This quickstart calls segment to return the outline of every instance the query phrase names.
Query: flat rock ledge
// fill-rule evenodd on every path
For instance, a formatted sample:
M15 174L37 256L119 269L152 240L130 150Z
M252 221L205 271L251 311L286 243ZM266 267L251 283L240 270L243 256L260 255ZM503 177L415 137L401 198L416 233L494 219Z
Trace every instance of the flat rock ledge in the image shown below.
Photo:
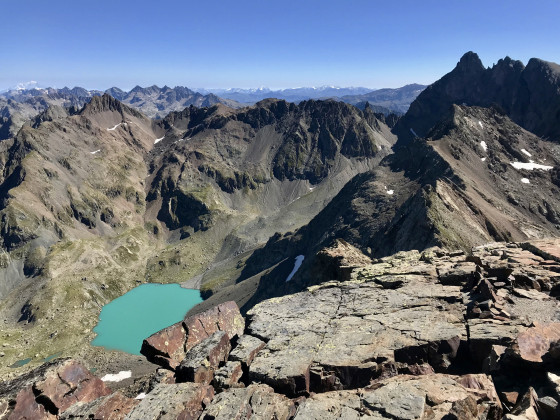
M141 352L154 364L154 374L133 389L142 394L133 399L119 391L113 392L76 360L53 361L9 382L0 382L0 419L286 419L555 419L560 418L560 240L541 240L522 243L495 243L475 248L469 253L432 248L422 252L410 251L373 261L348 244L338 241L334 247L321 251L334 278L313 279L314 286L294 294L264 301L253 307L243 319L235 302L226 302L200 314L194 315L145 339Z

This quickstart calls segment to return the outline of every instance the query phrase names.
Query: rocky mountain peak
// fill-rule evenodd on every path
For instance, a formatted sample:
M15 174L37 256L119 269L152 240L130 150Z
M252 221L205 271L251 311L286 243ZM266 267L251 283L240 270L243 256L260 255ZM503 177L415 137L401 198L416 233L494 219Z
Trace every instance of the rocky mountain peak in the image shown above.
M104 94L101 96L94 96L90 102L86 104L80 113L82 115L91 115L103 112L109 111L113 111L118 112L122 114L127 113L131 115L140 116L141 114L137 111L131 108L130 108L108 94Z
M475 52L469 51L462 56L456 67L454 71L456 72L469 73L476 73L484 71L485 69L479 57Z
M469 52L462 57L456 68L423 91L411 105L409 111L396 125L394 131L399 137L398 146L406 145L415 137L425 137L429 131L448 111L452 104L465 104L485 107L497 105L514 121L522 127L542 137L556 141L560 140L560 128L557 123L560 110L560 65L532 58L526 67L520 62L507 57L501 60L493 68L485 69L476 54Z
M119 100L121 100L126 96L126 92L121 89L117 87L113 87L109 89L104 92Z
M531 58L528 63L526 68L528 72L539 72L551 82L555 82L558 83L560 79L560 65L550 62L536 58Z

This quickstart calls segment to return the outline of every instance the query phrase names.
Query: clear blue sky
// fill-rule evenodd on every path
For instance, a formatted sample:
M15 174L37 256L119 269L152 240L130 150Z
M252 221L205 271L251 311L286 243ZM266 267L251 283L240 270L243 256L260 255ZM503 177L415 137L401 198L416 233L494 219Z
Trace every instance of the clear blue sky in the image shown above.
M43 86L82 86L88 88L105 89L114 85L128 90L135 85L183 85L191 87L286 87L332 85L342 86L395 87L414 82L429 84L453 68L463 53L470 50L477 52L487 67L506 55L525 62L532 56L560 63L560 0L540 0L536 2L512 0L383 1L365 0L234 0L161 1L0 0L0 90L25 81L36 80Z

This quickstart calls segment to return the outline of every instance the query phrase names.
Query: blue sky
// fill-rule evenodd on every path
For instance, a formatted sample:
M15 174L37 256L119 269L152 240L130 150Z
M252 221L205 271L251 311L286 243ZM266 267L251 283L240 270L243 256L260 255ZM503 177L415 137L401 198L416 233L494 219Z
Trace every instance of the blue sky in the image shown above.
M253 87L266 86L274 88L329 85L343 86L396 87L412 82L431 83L453 68L463 53L470 50L477 52L487 67L506 55L526 62L531 56L560 63L560 22L560 1L542 0L538 2L477 0L447 1L288 0L122 1L0 0L1 23L0 28L0 90L25 81L36 80L43 86L82 86L88 88L105 89L114 85L128 90L135 85L182 85L192 87Z

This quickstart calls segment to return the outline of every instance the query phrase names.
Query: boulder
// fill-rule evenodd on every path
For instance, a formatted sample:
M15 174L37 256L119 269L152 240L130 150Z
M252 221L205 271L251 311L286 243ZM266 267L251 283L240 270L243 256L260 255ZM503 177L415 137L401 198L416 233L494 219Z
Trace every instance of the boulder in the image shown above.
M150 391L155 388L156 385L162 383L168 384L172 384L176 383L176 380L174 372L167 369L160 368L155 371L149 378L148 387Z
M166 368L174 370L179 364L184 357L185 353L184 346L186 339L186 332L181 321L153 334L149 337L143 340L140 352L151 362Z
M484 362L484 360L491 356L493 346L497 345L507 347L513 343L518 333L526 328L518 322L504 323L489 319L468 319L469 333L469 348L472 359L481 366Z
M559 418L560 416L559 404L557 400L549 396L544 396L546 397L539 398L537 402L538 404L538 411L543 419L548 420L553 420Z
M250 335L243 335L239 337L239 338L235 347L231 352L229 356L229 360L241 362L244 368L248 368L251 364L256 355L265 345L263 341L257 338Z
M253 418L261 420L287 420L291 418L295 411L294 402L282 395L278 394L269 386L262 384L254 384L244 388L234 388L228 389L217 395L210 405L206 408L200 417L200 420L219 420L244 419Z
M365 255L358 249L352 245L341 239L336 239L332 246L323 249L317 253L312 270L315 277L331 280L333 279L340 280L349 280L353 268L366 265L371 264L371 259Z
M25 388L32 386L35 383L44 379L46 375L62 366L70 360L69 358L61 358L46 363L23 374L15 378L0 383L0 396L8 400L14 400L19 392Z
M225 365L220 368L215 372L212 384L216 390L223 390L232 387L241 386L245 386L238 383L243 375L243 370L242 363L238 361L227 361Z
M27 388L20 390L16 398L14 408L7 420L49 420L57 418L56 414L49 412L45 407L45 406L36 402L32 387L28 386Z
M189 420L193 420L198 419L203 409L214 397L214 391L211 386L194 383L180 383L178 384L159 384L141 400L139 404L130 412L126 418L128 420L174 420L178 419Z
M516 341L517 345L517 353L522 360L535 363L542 363L545 356L549 351L551 345L560 339L560 323L556 322L546 324L534 323L534 325L519 334Z
M76 361L69 360L56 369L51 371L46 374L44 379L38 382L33 385L33 391L36 397L36 401L45 406L51 412L55 414L63 413L69 407L78 402L86 403L111 393L111 390L105 385L103 381L90 373L88 369Z
M194 346L187 351L185 358L176 369L176 376L177 382L193 382L206 384L210 384L214 376L214 372L218 369L219 365L227 360L231 347L228 335L225 331L217 331L210 336Z
M339 391L316 394L308 398L299 406L294 420L321 419L328 420L369 418L376 419L405 419L444 418L446 414L462 413L461 419L500 419L502 408L491 379L485 375L471 375L467 377L439 374L430 375L416 376L400 375L378 382L370 389Z
M513 409L511 414L515 416L520 416L528 420L539 420L538 397L534 389L530 387L528 391L524 394Z
M232 339L243 334L245 326L245 322L235 302L229 301L216 306L202 313L186 317L181 323L177 323L153 334L142 342L141 353L150 361L167 369L175 370L184 358L187 351L217 331L224 331Z
M477 264L470 262L463 262L454 264L450 263L444 264L437 269L438 273L438 278L441 283L447 285L452 285L463 286L475 280Z
M141 401L126 397L118 391L110 395L102 397L88 403L84 403L80 402L75 404L65 411L59 418L62 420L81 419L96 420L123 420L127 415Z
M245 328L245 321L240 312L236 303L232 301L228 301L199 314L188 316L184 319L183 323L187 336L185 346L185 350L187 351L200 342L216 332L221 331L227 333L230 339L241 336Z

